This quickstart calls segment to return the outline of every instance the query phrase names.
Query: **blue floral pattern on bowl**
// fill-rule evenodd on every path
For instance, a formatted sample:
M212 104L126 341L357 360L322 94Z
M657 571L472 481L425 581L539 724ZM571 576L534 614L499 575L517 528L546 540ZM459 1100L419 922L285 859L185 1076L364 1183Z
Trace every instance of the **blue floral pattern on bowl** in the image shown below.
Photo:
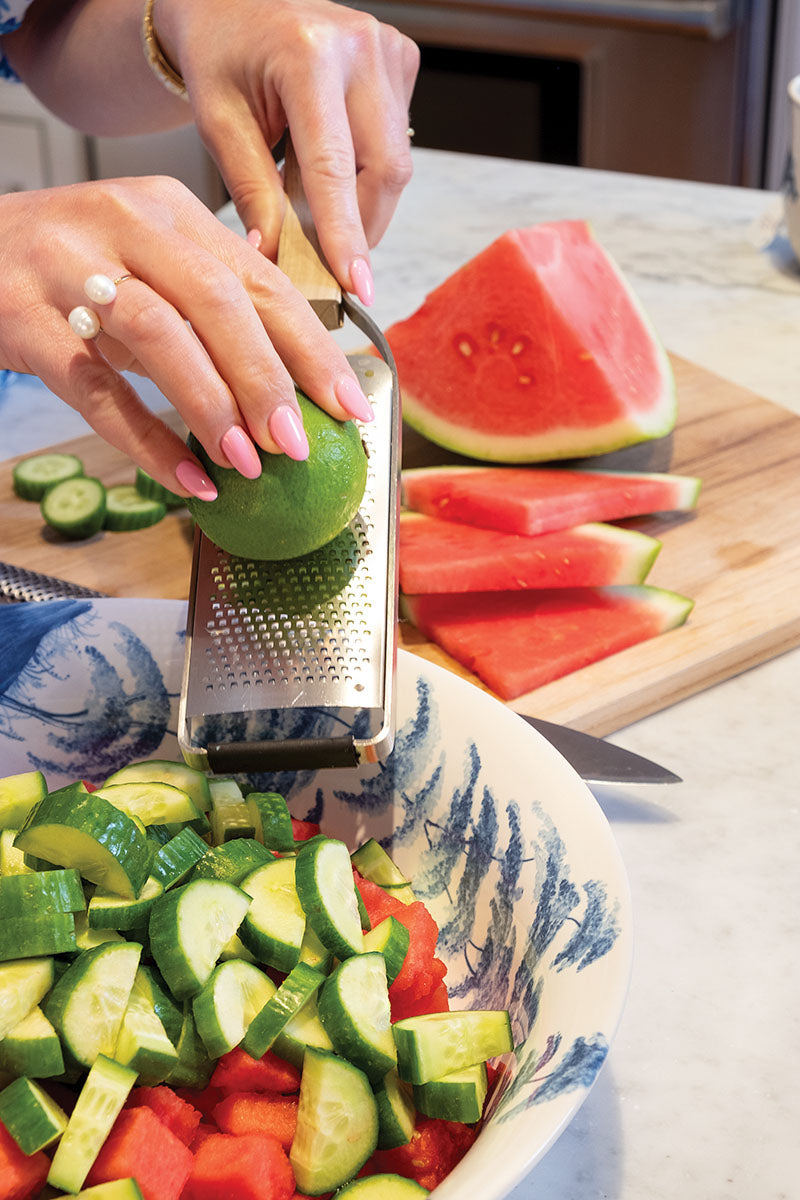
M631 946L630 903L624 869L606 821L589 791L550 745L502 704L450 674L401 651L398 664L396 749L385 763L353 771L302 772L252 777L252 785L282 791L297 817L316 820L352 846L372 835L390 850L440 924L440 953L448 965L447 983L454 1007L510 1009L517 1048L494 1098L491 1115L473 1149L436 1192L444 1200L469 1194L500 1200L552 1143L584 1098L607 1055L627 991ZM179 758L175 729L184 650L185 605L175 601L72 600L0 607L0 775L41 768L52 788L79 777L99 782L130 760L152 757Z

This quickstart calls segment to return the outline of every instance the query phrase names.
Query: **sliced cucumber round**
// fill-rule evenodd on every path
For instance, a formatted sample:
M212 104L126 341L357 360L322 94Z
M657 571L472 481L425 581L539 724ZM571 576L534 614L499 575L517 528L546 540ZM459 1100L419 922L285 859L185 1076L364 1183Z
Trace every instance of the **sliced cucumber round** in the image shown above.
M134 486L141 496L165 504L168 509L186 506L186 498L167 488L154 479L141 468L137 466Z
M112 532L127 531L142 529L158 523L166 515L166 505L161 501L143 496L134 484L121 484L110 487L106 494L106 507L104 519L104 528Z
M129 764L115 772L105 780L104 787L129 782L160 782L169 784L182 790L190 796L198 810L204 813L210 809L211 805L208 778L204 773L181 762L159 759L151 759Z
M47 791L45 778L41 771L37 770L0 778L0 829L20 828L32 806L44 797Z
M376 1148L378 1129L377 1104L367 1077L356 1066L334 1055L308 1047L305 1055L300 1091L296 1131L290 1152L290 1159L299 1192L314 1196L334 1190L354 1177Z
M14 491L22 499L34 501L41 500L48 488L57 483L83 475L84 468L80 459L72 454L57 452L45 452L27 457L15 465L12 471L12 476Z
M345 844L337 839L323 838L307 843L299 851L296 861L296 884L301 903L309 922L323 944L341 960L363 951L363 936L350 857Z
M53 958L47 957L0 963L0 1039L5 1038L42 1000L52 987L55 976Z
M6 961L72 952L77 949L76 943L74 915L70 912L50 912L35 916L7 917L0 924L0 961Z
M257 868L269 862L273 861L273 857L265 847L252 838L237 838L222 845L206 848L207 852L197 865L191 878L200 879L220 879L240 887L243 879Z
M0 909L5 917L38 917L48 913L63 913L83 911L87 906L79 873L73 868L60 869L26 873L0 878Z
M46 491L41 499L40 510L43 518L48 525L70 539L81 539L90 537L99 532L103 525L106 505L106 493L103 484L96 478L77 476L55 484Z
M170 784L151 781L132 781L105 785L92 794L106 799L116 807L132 816L138 817L145 826L175 822L186 823L199 819L203 815L186 792Z

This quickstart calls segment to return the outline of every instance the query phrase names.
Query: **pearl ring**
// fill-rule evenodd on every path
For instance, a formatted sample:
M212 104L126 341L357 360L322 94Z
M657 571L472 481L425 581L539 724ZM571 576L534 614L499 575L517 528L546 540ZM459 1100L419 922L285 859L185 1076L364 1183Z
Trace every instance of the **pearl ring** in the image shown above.
M109 305L116 297L118 284L135 277L128 273L113 279L104 274L96 273L87 278L84 285L84 291L88 298L98 305ZM99 316L93 309L81 304L70 311L68 321L73 331L84 340L92 340L98 335L102 328Z

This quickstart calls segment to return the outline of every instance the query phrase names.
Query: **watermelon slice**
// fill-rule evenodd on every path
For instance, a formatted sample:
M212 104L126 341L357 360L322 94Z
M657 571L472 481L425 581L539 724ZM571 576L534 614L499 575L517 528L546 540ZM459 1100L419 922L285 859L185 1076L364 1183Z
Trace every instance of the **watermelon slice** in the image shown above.
M501 698L510 700L587 665L685 622L693 602L675 593L645 585L614 588L578 588L543 591L487 592L452 595L421 595L401 597L401 613L424 634L476 675Z
M399 524L399 569L401 590L407 593L447 593L633 584L642 583L661 547L661 541L638 532L596 522L530 537L462 525L414 512L402 512Z
M658 512L691 510L695 507L701 486L699 478L671 474L578 470L556 467L450 467L405 470L402 474L403 503L411 509L449 520L518 534L533 535L590 522L614 520Z
M506 232L437 287L412 316L391 326L386 333L397 363L405 421L435 443L470 457L502 462L530 462L597 454L667 434L677 418L674 381L669 360L625 278L583 221L563 221Z

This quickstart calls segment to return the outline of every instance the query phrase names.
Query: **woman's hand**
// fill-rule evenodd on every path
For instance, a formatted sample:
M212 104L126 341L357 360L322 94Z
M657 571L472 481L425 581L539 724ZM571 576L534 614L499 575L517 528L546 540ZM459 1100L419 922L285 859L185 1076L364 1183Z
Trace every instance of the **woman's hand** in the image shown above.
M382 237L411 173L408 111L419 63L419 50L408 38L372 17L327 0L236 0L156 0L155 27L166 54L184 77L200 134L218 164L246 229L261 233L261 251L275 258L283 208L282 184L270 150L278 142L288 123L322 249L341 286L369 304L373 294L368 250Z
M96 431L169 489L213 500L215 491L180 438L146 408L119 371L131 369L147 374L173 405L216 463L253 477L261 471L255 445L302 460L308 453L292 379L320 406L339 419L372 417L370 408L345 357L290 281L252 246L223 226L188 190L174 180L157 177L94 182L55 189L0 196L0 258L4 283L0 296L0 366L35 375L83 416ZM95 340L84 341L73 331L66 317L81 303L95 309L103 327ZM111 303L95 303L84 296L84 282L95 272L120 281Z

